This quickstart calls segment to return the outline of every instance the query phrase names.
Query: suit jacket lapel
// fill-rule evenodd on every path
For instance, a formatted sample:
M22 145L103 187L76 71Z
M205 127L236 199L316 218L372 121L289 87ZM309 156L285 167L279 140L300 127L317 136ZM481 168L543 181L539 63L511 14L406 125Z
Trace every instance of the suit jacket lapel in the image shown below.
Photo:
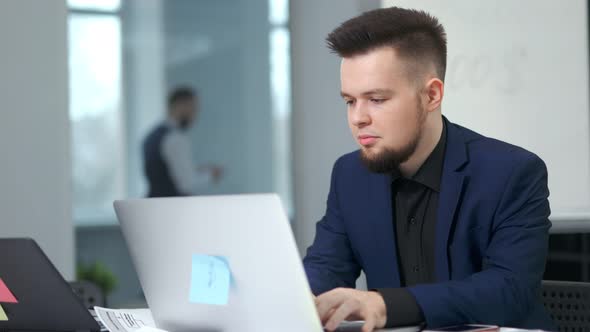
M435 248L435 268L437 281L445 281L450 279L450 272L448 252L448 244L449 238L465 183L465 173L462 167L468 160L466 150L466 144L459 128L450 123L446 118L442 119L446 122L447 130L447 139L445 157L441 182L441 190L439 196L439 204L437 212Z

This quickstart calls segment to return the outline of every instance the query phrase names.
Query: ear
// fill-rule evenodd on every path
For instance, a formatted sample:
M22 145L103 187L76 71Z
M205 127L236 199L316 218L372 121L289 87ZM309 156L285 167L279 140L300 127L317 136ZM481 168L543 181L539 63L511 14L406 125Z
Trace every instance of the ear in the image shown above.
M426 84L424 89L425 95L425 104L426 110L430 112L439 109L441 105L444 94L444 83L440 79L436 78L431 78Z

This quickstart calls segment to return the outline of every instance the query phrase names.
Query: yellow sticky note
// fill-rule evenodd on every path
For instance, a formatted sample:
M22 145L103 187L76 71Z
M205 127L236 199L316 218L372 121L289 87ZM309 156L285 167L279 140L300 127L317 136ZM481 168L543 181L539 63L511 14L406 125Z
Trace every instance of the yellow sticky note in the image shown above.
M8 321L8 318L2 306L0 304L0 321Z

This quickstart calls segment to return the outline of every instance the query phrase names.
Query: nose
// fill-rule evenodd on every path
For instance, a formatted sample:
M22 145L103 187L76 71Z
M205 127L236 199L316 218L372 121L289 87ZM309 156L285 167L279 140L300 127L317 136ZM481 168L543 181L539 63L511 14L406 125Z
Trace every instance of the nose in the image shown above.
M353 105L349 109L349 120L351 124L356 127L362 128L371 123L371 119L366 106L363 102L360 101Z

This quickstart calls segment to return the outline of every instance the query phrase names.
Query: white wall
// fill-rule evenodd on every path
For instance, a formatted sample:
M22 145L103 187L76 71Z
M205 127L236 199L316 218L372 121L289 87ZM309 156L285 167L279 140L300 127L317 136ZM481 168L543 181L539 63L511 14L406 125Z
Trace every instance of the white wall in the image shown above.
M71 194L67 73L67 15L65 1L3 0L0 4L0 113L0 237L34 237L64 276L70 280L74 274L73 231L71 217Z
M590 140L587 0L527 0L523 1L501 0L492 1L434 0L396 0L384 2L384 6L394 5L425 10L439 18L448 33L448 63L445 94L442 111L450 120L482 133L523 147L536 153L546 162L549 173L550 201L553 221L568 219L590 219Z

